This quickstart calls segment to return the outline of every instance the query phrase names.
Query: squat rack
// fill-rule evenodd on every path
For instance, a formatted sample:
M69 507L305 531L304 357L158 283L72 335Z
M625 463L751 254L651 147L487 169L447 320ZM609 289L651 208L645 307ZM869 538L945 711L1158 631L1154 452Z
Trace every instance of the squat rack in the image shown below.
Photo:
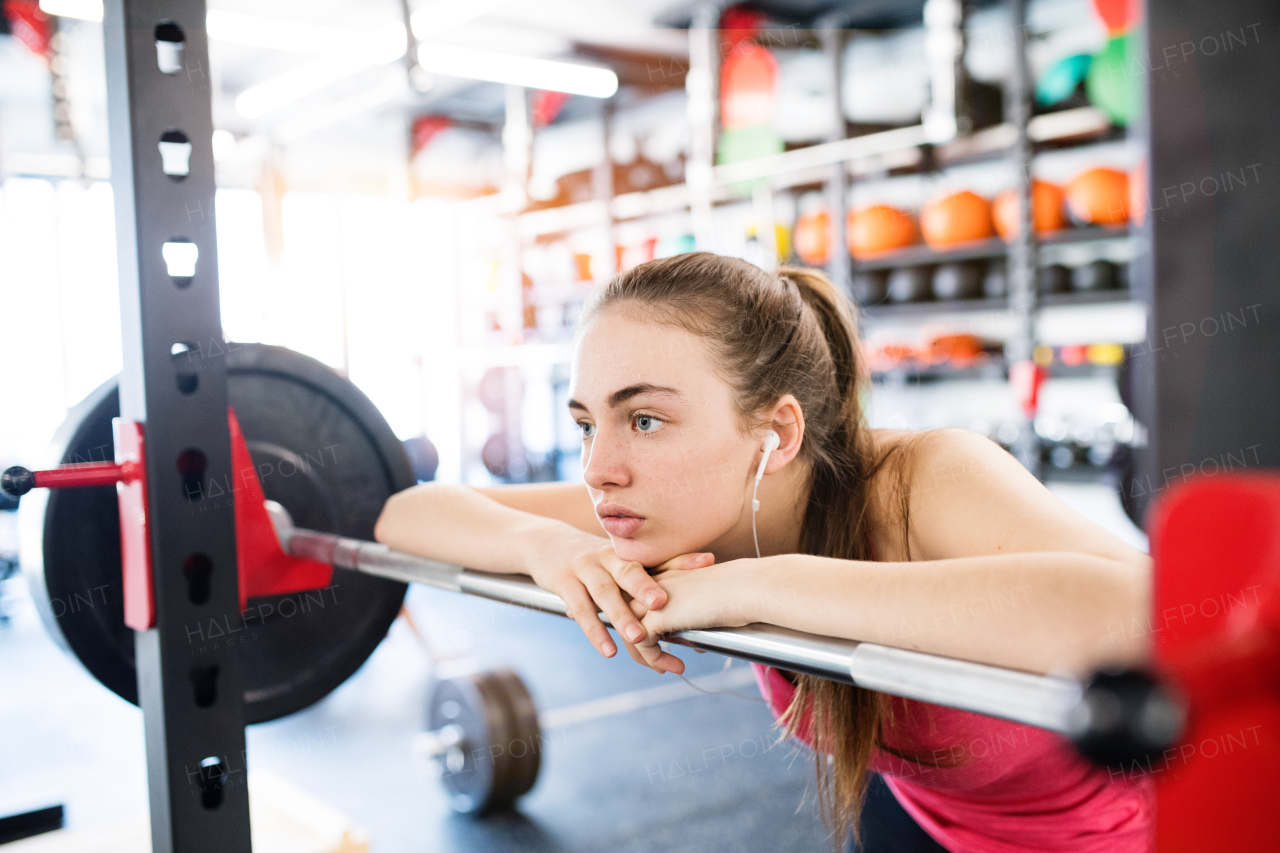
M150 525L140 544L156 572L145 581L153 588L154 611L135 638L140 702L144 717L153 850L250 850L240 660L230 648L202 652L198 665L217 676L219 699L212 707L198 707L191 688L192 663L180 626L199 617L184 591L180 568L195 554L205 555L216 568L236 565L235 524L230 505L192 508L182 489L193 473L221 476L231 469L225 366L218 358L203 357L198 375L182 371L174 358L221 340L214 205L210 76L203 0L105 0L104 35L124 361L120 387L122 421L138 425L136 454L147 460L146 477L131 493ZM1264 324L1229 339L1196 334L1202 318L1249 305L1262 314L1280 308L1275 255L1262 255L1266 238L1280 231L1280 212L1263 189L1223 196L1165 191L1195 178L1254 163L1263 164L1261 184L1280 154L1280 112L1250 109L1239 81L1249 79L1251 92L1280 90L1280 70L1263 50L1243 50L1197 66L1182 51L1180 69L1163 48L1184 43L1187 35L1215 32L1225 5L1241 19L1275 29L1280 13L1270 0L1233 0L1229 5L1170 0L1149 7L1137 73L1146 76L1144 125L1152 203L1138 240L1142 250L1134 286L1149 305L1149 356L1134 367L1137 384L1136 414L1151 436L1139 469L1154 492L1173 485L1201 460L1238 447L1259 446L1262 467L1280 468L1280 447L1268 439L1280 433L1280 360L1280 328ZM236 582L212 584L209 605L227 613L239 608ZM1166 331L1196 327L1175 350ZM695 162L708 157L707 139L695 137ZM702 13L695 29L711 29L711 15ZM884 672L892 673L902 660L888 658Z

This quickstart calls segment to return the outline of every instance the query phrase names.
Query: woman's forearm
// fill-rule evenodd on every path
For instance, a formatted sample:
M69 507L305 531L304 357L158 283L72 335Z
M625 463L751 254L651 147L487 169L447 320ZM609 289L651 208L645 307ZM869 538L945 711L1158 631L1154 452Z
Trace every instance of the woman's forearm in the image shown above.
M393 549L484 571L529 574L529 556L537 544L551 538L607 541L604 537L594 537L564 522L507 507L464 485L425 483L394 495L386 502L375 527L375 538Z
M757 561L748 605L755 620L816 634L846 638L1038 672L1061 671L1083 674L1102 662L1142 663L1148 654L1144 633L1131 628L1147 616L1148 571L1143 567L1091 555L1055 552L1010 554L902 563L858 562L791 554Z

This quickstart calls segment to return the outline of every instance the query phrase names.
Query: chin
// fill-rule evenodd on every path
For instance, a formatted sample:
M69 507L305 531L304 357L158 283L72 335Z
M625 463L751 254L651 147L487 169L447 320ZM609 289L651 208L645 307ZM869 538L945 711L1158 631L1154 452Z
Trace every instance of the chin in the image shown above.
M610 538L615 554L625 560L633 560L648 565L647 559L655 550L647 544L634 539L611 537Z
M678 544L640 541L642 540L617 538L612 540L614 551L621 559L636 561L648 568L654 568L677 556L707 549L703 548L682 547Z

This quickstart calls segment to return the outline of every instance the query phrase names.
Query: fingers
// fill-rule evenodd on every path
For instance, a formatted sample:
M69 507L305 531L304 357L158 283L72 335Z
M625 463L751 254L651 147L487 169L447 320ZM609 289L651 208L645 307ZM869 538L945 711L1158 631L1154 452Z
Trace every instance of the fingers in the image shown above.
M584 580L588 591L597 606L609 616L610 621L623 639L634 642L643 640L647 635L639 620L633 614L631 609L623 599L622 593L614 583L614 579L607 571L599 570L587 576Z
M706 551L679 555L661 564L656 571L684 570L707 567L715 562L714 554Z
M577 622L591 643L606 657L612 657L617 651L606 628L597 615L597 608L585 586L576 581L569 584L557 594L566 602L567 614Z
M666 592L650 576L639 562L622 560L615 555L604 562L616 584L630 594L633 598L642 602L650 609L659 609L666 601Z
M632 657L641 663L661 673L670 672L682 674L685 668L684 662L679 658L663 649L656 639L648 639L634 645L635 653Z

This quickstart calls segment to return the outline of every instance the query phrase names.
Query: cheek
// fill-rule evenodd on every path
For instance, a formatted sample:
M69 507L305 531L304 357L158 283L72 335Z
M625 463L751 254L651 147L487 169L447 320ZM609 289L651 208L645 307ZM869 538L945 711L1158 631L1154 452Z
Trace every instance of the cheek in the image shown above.
M669 546L695 550L704 547L737 522L747 499L743 497L741 474L731 462L721 457L702 457L683 464L655 467L647 472L646 480L650 487L649 505L655 522L653 536Z

